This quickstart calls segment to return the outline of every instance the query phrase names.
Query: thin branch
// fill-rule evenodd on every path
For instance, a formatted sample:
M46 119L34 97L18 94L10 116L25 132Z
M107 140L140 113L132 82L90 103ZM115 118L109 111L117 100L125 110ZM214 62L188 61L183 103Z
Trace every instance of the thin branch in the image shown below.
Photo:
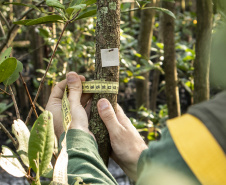
M36 111L36 108L33 102L32 101L30 94L25 81L24 80L20 72L19 73L19 74L24 86L28 97L32 107L35 113L37 119L38 117L38 115Z
M74 21L79 14L81 10L81 8L72 19L67 21L64 26L59 38L57 42L54 50L49 62L44 75L42 78L41 82L36 95L33 102L35 104L41 91L42 87L43 87L46 76L50 67L54 56L59 44L65 30L69 23ZM25 122L26 126L27 125L32 113L33 109L34 108L31 108Z
M70 22L71 21L67 21L66 24L65 24L63 29L57 42L54 50L49 62L46 70L44 76L43 76L39 87L36 95L33 102L35 104L37 100L41 90L44 84L45 79L48 71L52 62L54 56L59 44L65 30L67 26ZM33 109L34 108L31 108L28 115L26 120L25 123L27 125L32 113Z
M16 149L18 149L18 142L14 140L14 138L12 136L0 121L0 127L5 133L12 142Z
M22 26L19 26L15 24L11 26L8 32L8 34L5 42L1 45L0 49L0 53L1 52L12 43L17 34L18 29ZM34 8L32 8L28 9L28 10L24 12L25 13L21 15L18 20L21 20L27 16L27 14L29 14L32 10L33 12ZM40 2L35 5L36 6L38 7L39 6L46 1L44 0Z
M0 92L1 91L10 96L12 95L10 94L4 90L0 88Z
M9 86L9 87L11 94L12 99L14 103L15 111L16 111L17 119L20 119L20 115L19 111L15 97L12 89L10 85Z
M4 15L3 15L1 11L0 12L0 16L5 23L8 29L10 29L10 27L9 23L6 19Z
M2 33L3 37L5 37L5 32L1 22L0 20L0 29Z

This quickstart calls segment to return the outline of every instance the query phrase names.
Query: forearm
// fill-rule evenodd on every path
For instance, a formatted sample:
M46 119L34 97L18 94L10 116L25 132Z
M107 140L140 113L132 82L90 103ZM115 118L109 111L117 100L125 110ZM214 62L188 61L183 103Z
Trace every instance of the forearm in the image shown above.
M69 159L68 164L68 172L69 184L74 184L75 180L75 177L81 177L84 181L85 183L98 184L114 185L117 184L117 183L104 164L101 158L98 153L97 145L95 141L92 136L80 130L79 130L72 129L68 131L67 136L67 150ZM65 134L61 135L60 141L62 141L64 135Z

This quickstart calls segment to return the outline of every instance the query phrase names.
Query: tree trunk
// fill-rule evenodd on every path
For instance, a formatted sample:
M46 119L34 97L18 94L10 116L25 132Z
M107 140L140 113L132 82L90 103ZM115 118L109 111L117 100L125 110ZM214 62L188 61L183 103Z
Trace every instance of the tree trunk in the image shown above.
M113 67L102 67L100 49L116 48L120 48L120 4L119 0L101 0L103 1L97 0L97 15L96 38L96 46L95 79L105 79L105 81L110 81L119 82L119 66ZM111 150L109 135L105 126L98 114L97 105L98 100L102 98L107 98L111 103L115 110L116 109L117 101L117 94L94 94L92 101L92 107L90 115L90 120L89 127L95 136L97 141L100 155L107 166L108 161Z
M150 9L145 9L147 10L142 10L141 14L141 18L140 29L138 40L138 51L142 56L144 58L148 61L150 57L150 52L152 39L153 33L153 26L155 19L155 11ZM149 71L142 74L146 80L136 79L136 103L138 109L141 105L142 105L147 108L151 107L150 106L149 94ZM157 1L153 0L152 3L148 4L147 7L150 6L155 6L156 2Z
M194 64L194 102L195 104L209 99L209 76L210 54L211 37L212 27L212 23L213 11L212 0L197 0L197 18L198 24L197 22L196 53L196 58Z
M177 83L177 72L175 54L175 50L174 29L174 19L170 16L164 13L163 18L163 31L164 51L164 62L165 80L166 84L165 87L165 91L166 93L168 110L169 118L173 118L179 116L180 114L179 92L178 90ZM163 8L169 9L170 11L174 12L175 3L165 2L163 2Z

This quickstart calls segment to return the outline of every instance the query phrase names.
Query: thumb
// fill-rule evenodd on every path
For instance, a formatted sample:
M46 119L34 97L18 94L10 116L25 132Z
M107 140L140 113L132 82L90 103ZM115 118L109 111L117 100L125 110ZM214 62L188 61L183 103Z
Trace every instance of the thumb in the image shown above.
M73 104L74 105L80 105L80 101L82 93L82 84L80 78L77 73L73 72L69 72L66 77L67 77L67 83L69 91L69 97L68 95L69 102Z
M107 99L102 98L102 99L99 100L97 104L99 114L101 118L105 124L107 128L110 135L115 134L117 134L119 130L122 127L118 121L118 120L115 113L113 108L110 103Z

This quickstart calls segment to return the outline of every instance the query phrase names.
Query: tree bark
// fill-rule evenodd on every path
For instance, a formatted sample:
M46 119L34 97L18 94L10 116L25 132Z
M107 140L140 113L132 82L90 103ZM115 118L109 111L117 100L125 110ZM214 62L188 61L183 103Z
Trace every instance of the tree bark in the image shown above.
M174 27L175 23L173 18L170 16L164 13L163 18L163 31L164 51L164 61L165 81L166 83L165 87L165 91L166 93L168 110L169 118L173 118L179 116L180 114L179 92L178 90L177 83L177 70L176 66L175 49L174 31ZM174 12L175 4L173 3L167 2L163 2L163 8L165 8L173 12Z
M194 64L194 102L195 104L209 99L209 77L210 55L210 51L212 26L213 8L212 4L212 0L197 0L197 22L196 53L196 58Z
M119 0L97 0L97 16L96 37L96 41L95 74L95 80L101 79L105 79L105 81L110 81L119 82L119 66L113 67L102 67L100 49L116 48L120 48L120 4ZM107 130L98 113L97 107L97 103L99 99L103 98L107 98L111 103L115 110L116 109L117 101L117 94L94 94L92 101L89 126L90 129L94 134L98 144L99 153L103 160L106 165L108 164L108 161L111 150L110 141L109 136Z
M141 14L141 18L140 29L138 40L138 51L142 56L144 58L148 61L150 57L150 52L152 39L153 33L153 27L155 19L155 11L150 9L145 9L147 10L142 10ZM149 71L142 74L146 80L136 79L136 103L138 109L141 105L142 105L147 108L151 107L150 106L149 89ZM153 0L152 3L148 4L147 7L154 6L155 6L157 0ZM140 63L139 60L138 58L138 62Z

